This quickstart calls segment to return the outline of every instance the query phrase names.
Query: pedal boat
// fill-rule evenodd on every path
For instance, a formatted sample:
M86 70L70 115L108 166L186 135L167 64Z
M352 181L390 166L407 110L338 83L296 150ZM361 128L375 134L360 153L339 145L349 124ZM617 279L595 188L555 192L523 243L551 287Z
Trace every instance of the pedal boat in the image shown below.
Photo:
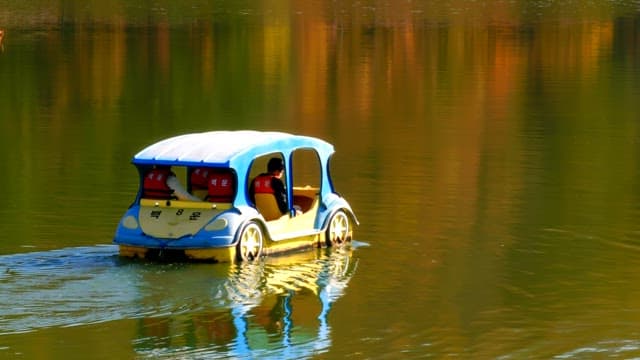
M117 226L113 242L118 245L120 256L154 259L161 258L218 262L249 261L268 256L314 247L339 246L351 241L354 227L358 221L348 202L335 191L330 176L329 163L335 148L326 141L313 137L277 132L243 131L215 131L182 135L164 139L141 150L131 159L140 174L138 194ZM285 166L283 181L286 185L289 210L284 216L277 207L274 196L270 194L256 194L255 204L249 198L249 187L253 178L264 171L266 162L270 157L281 157ZM185 201L172 198L144 198L144 176L153 166L169 166L189 192L198 197L202 201ZM216 173L226 173L233 186L233 193L226 199L208 199L207 190L197 189L192 181L195 169L206 169Z

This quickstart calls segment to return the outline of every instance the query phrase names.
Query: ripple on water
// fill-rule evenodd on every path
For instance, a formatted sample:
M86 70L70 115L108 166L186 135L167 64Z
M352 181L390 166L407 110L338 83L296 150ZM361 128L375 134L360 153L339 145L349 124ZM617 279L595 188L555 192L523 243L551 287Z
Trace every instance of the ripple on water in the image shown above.
M71 327L124 319L130 319L174 317L183 314L188 317L208 312L216 313L225 309L244 313L261 304L265 296L289 296L294 293L305 292L324 297L324 302L331 303L341 296L355 268L355 262L350 255L351 251L315 251L248 264L165 264L125 260L118 257L116 246L94 246L0 256L0 284L3 290L0 299L0 334L18 334L51 327Z

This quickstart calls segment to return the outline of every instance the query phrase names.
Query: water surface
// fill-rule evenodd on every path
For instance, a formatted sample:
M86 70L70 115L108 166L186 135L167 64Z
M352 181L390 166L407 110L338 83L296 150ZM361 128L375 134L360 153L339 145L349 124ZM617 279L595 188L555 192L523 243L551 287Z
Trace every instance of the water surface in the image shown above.
M10 1L0 8L0 29L5 30L0 55L0 139L1 186L5 194L0 213L0 358L315 358L443 358L579 358L640 356L640 285L639 169L640 9L635 1L448 1L228 2L145 2L114 0L84 4ZM335 144L332 172L336 189L350 201L362 224L355 231L356 246L344 251L310 252L253 264L160 264L120 260L111 241L118 220L133 199L138 180L130 159L138 150L162 138L186 132L242 128L285 131L321 137Z

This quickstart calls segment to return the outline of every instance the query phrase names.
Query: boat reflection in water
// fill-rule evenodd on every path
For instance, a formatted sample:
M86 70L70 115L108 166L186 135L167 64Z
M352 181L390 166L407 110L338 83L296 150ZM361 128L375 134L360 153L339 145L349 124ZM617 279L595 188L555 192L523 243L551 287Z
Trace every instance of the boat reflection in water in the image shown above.
M331 344L330 327L327 318L332 305L343 293L356 268L357 260L352 257L352 251L349 247L338 249L325 249L266 260L262 262L233 264L228 266L216 266L216 270L225 269L228 273L221 282L202 277L201 270L193 266L174 271L152 274L140 283L150 287L143 290L143 308L165 310L165 314L152 314L139 320L138 338L134 340L134 348L140 355L161 356L191 356L211 358L219 357L298 358L320 353L327 350ZM192 283L187 286L153 288L153 284L174 284L201 280L201 285ZM191 270L201 274L190 277ZM209 303L202 303L202 299L208 299ZM182 293L181 289L191 293Z
M123 259L117 256L117 246L95 246L0 256L0 284L2 288L0 299L0 336L4 336L0 355L17 353L30 354L37 348L30 343L41 337L73 339L73 346L118 346L120 357L128 357L130 351L137 357L164 358L236 358L240 357L277 358L299 358L323 352L331 345L330 328L327 318L333 303L344 294L346 286L355 272L357 260L352 254L352 247L322 249L250 263L235 264L163 263ZM78 328L91 329L120 329L92 344L95 339L78 337ZM68 342L50 341L61 348L49 349L66 355L74 349Z

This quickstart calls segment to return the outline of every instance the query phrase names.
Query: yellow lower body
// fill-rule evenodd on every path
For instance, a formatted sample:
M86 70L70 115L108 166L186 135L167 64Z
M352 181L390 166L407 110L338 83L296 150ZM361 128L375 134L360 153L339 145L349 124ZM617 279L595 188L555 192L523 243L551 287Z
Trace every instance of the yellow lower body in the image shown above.
M231 262L235 260L236 256L236 247L228 247L226 248L202 249L190 249L184 250L184 255L189 259L202 261L223 262ZM119 254L123 257L145 259L151 249L142 247L123 245L119 245Z
M266 239L262 251L262 255L274 255L298 250L316 248L320 244L324 244L324 233L311 233L313 234L300 235L296 237L284 240L272 241ZM186 258L196 261L227 262L232 262L236 260L236 246L221 248L191 249L182 250ZM125 245L119 245L119 253L122 257L146 259L149 253L152 249L141 247Z

